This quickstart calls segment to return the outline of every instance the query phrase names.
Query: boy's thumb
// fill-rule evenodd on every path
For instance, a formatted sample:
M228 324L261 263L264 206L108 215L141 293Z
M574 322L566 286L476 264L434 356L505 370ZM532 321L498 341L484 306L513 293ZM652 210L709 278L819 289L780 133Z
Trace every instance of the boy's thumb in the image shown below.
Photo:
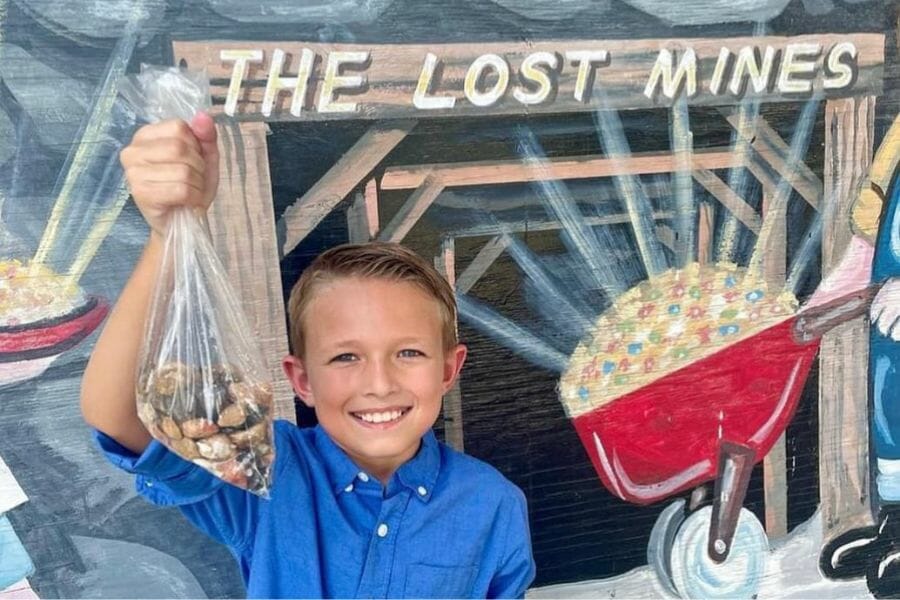
M190 127L192 131L201 145L205 155L210 149L215 150L216 146L217 134L215 124L211 116L204 112L199 112L195 114L190 123Z
M203 157L206 164L205 181L205 192L204 203L207 207L214 197L218 186L219 174L219 153L217 145L217 131L212 117L204 112L198 112L192 119L189 125L194 135L200 144Z

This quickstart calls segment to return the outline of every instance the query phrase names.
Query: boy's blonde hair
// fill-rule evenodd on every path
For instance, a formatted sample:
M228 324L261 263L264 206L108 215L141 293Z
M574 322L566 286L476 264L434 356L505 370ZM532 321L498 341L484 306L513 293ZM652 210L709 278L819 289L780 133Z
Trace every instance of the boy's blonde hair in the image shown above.
M288 305L290 341L294 355L302 358L305 350L304 321L305 312L319 285L345 277L373 278L412 283L438 301L441 316L443 345L445 350L455 347L458 343L457 318L457 305L452 288L431 264L399 243L371 242L362 244L346 244L334 247L319 255L303 273L292 289Z

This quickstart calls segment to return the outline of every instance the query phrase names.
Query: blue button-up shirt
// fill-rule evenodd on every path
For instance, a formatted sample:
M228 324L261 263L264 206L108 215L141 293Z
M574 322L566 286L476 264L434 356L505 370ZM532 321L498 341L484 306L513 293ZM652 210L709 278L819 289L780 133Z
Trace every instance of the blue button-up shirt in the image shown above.
M249 597L367 597L371 598L430 597L521 597L535 575L529 535L526 502L521 491L490 466L438 442L431 431L424 437L417 455L398 469L386 486L356 466L321 428L300 429L288 421L275 421L276 464L270 501L226 484L154 441L138 456L99 431L95 439L108 458L119 467L135 475L138 492L156 505L176 505L200 530L229 547L239 563Z

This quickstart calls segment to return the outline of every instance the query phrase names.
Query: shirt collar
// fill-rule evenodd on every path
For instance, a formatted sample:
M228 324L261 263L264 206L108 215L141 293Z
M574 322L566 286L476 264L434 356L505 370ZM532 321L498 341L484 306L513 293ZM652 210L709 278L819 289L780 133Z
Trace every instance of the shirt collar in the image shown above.
M402 485L412 490L413 495L427 502L431 498L440 468L440 451L438 442L432 430L428 430L424 436L419 450L415 456L400 467L394 475ZM315 428L315 444L321 456L334 492L336 494L342 493L355 482L362 471L339 446L331 438L319 424Z
M439 445L433 431L429 429L423 437L420 449L414 457L399 468L395 476L401 484L412 490L414 496L426 502L432 497L440 469L441 458Z

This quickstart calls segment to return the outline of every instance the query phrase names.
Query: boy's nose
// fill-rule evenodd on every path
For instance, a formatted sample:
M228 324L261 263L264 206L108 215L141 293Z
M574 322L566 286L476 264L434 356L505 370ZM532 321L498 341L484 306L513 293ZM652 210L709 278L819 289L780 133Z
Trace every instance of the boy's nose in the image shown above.
M365 394L380 397L387 397L399 389L394 366L387 360L371 360L366 371L367 375L365 383Z

